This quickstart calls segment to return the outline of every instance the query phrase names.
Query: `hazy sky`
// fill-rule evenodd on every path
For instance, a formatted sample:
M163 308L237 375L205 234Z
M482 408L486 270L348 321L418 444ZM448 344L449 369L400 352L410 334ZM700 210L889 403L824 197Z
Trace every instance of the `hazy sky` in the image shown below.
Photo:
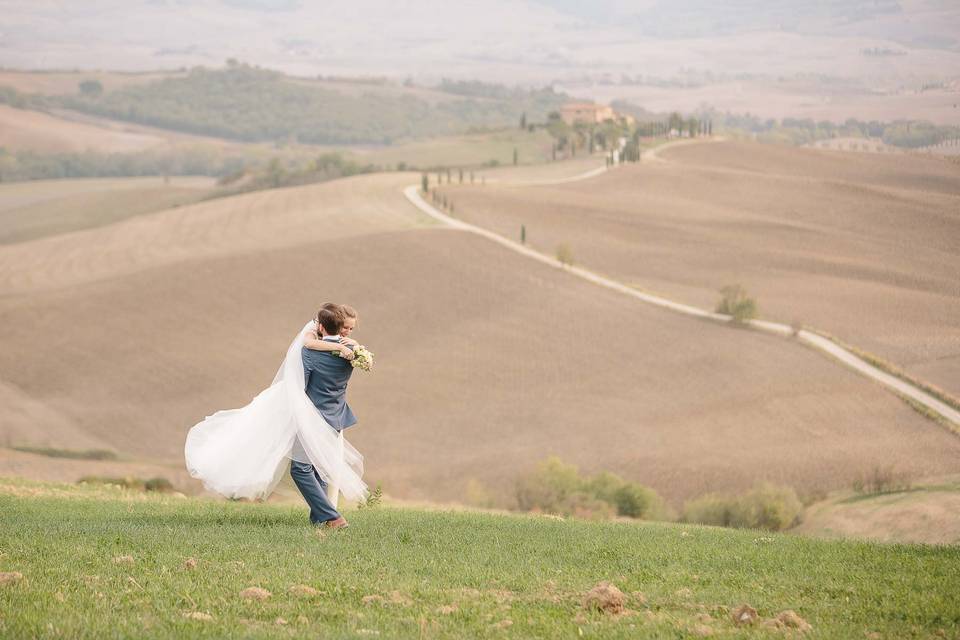
M450 3L444 0L372 0L344 3L298 0L100 0L82 3L69 0L0 1L0 64L8 67L145 69L221 64L229 56L299 74L346 73L409 75L425 79L453 76L517 82L534 82L625 74L669 77L685 71L720 73L823 73L851 76L932 73L960 68L956 35L960 33L960 3L932 0L900 3L895 0L834 0L827 2L768 0L711 1L707 0L596 0L586 3L575 0L495 0ZM901 60L874 60L861 55L864 47L909 51Z

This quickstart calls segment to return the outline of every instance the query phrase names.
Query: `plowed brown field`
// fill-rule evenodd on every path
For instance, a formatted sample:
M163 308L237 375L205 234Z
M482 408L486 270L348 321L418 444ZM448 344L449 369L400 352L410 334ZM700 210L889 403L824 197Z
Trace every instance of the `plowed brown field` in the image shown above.
M757 300L762 317L789 323L796 321L827 332L897 364L913 375L960 395L960 166L940 159L904 155L854 154L728 142L680 146L662 151L662 160L627 166L587 181L560 185L511 187L489 184L485 187L455 187L447 191L459 218L518 239L520 226L525 224L530 244L550 254L561 243L569 244L576 262L639 288L712 310L723 286L739 282Z
M367 457L368 479L399 498L461 500L472 477L508 494L517 475L552 453L589 471L610 470L647 484L675 500L715 489L741 489L761 478L790 484L802 491L843 486L857 473L888 463L913 474L960 473L960 440L917 414L883 388L790 341L669 314L523 258L481 238L431 225L403 198L399 187L419 180L418 174L358 176L321 185L250 194L138 217L105 227L0 248L0 380L6 389L0 415L0 442L76 448L109 445L136 459L178 464L186 431L209 412L244 405L271 380L293 333L327 300L349 301L361 311L357 336L378 354L376 371L355 376L349 397L362 422L348 436Z

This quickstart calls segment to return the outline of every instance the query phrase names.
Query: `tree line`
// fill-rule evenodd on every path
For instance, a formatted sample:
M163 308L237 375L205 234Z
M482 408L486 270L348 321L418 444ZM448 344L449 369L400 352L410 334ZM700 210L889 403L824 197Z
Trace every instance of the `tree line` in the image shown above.
M78 93L45 99L60 106L100 116L189 133L249 142L294 142L306 144L389 144L401 139L427 137L465 132L469 129L510 126L524 111L545 114L564 99L549 91L517 91L496 99L481 99L468 91L460 92L461 97L431 103L410 93L390 94L373 88L360 94L344 93L272 71L243 64L235 64L223 69L194 68L187 75L106 91L96 82L84 81Z

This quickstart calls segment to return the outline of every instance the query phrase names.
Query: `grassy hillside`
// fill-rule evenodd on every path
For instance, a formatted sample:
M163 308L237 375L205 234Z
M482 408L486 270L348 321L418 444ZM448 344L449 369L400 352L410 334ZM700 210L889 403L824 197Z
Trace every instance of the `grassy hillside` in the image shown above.
M185 77L168 78L146 84L128 85L99 94L65 96L56 100L69 108L102 116L191 133L245 141L295 141L307 144L389 143L395 140L466 132L470 128L515 126L525 111L532 121L541 121L564 100L563 96L546 90L526 92L504 98L479 98L452 94L430 101L416 91L384 91L377 85L370 86L360 94L258 68L237 65L223 70L194 69Z
M956 517L960 510L960 483L956 477L946 477L915 485L908 489L865 495L847 492L834 496L807 509L803 521L793 532L833 538L851 537L889 542L923 542L941 544L960 544L960 520Z
M960 604L954 596L960 563L959 548L824 541L693 526L565 521L545 518L376 508L347 513L352 528L324 535L307 525L305 508L149 496L120 490L1 480L0 489L0 636L45 638L158 637L374 637L663 638L721 634L725 637L786 637L797 630L767 627L780 612L791 610L812 627L804 638L904 638L955 637L960 631ZM610 581L625 594L625 612L614 614L584 608L584 595L601 581ZM755 608L761 619L743 628L736 627L729 611L745 602ZM246 599L240 594L253 586L267 591L262 600Z
M568 244L577 262L642 289L710 309L716 305L721 287L739 282L757 302L761 316L787 323L796 322L825 331L894 363L918 378L960 395L960 362L956 347L960 329L951 319L960 316L960 216L960 166L937 158L867 154L847 154L746 143L727 142L678 146L661 152L665 162L642 162L585 182L521 188L500 185L443 187L459 218L512 237L525 224L530 244L551 255L559 244Z

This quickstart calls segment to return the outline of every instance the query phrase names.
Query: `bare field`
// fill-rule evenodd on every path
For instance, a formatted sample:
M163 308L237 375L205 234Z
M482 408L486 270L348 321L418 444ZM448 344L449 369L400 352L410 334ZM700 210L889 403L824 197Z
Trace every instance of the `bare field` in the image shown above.
M85 114L65 109L53 109L43 112L0 105L0 145L12 151L32 151L40 153L78 153L82 152L127 153L158 149L162 150L207 148L210 152L233 151L257 152L266 157L278 155L277 147L268 143L245 143L169 130ZM292 144L284 147L283 155L293 156L335 150L329 146Z
M550 254L561 242L570 246L576 262L644 290L712 309L724 285L739 283L757 300L762 317L789 323L796 321L827 332L899 365L908 372L958 395L960 389L960 254L960 166L936 158L843 153L731 142L680 146L660 153L663 160L628 166L587 181L562 185L519 187L497 186L447 188L458 217L516 239L525 224L530 244Z
M543 164L513 167L509 166L491 168L477 172L478 179L483 176L492 183L507 184L525 184L533 182L545 182L549 183L568 180L588 172L605 166L604 156L581 154L583 155Z
M345 242L364 234L426 224L426 216L415 218L396 206L400 187L419 179L416 174L393 173L363 176L308 186L250 193L235 197L212 200L154 214L142 215L99 229L77 231L26 243L0 246L0 294L31 294L41 290L65 287L177 263L298 245L320 238L335 239Z
M139 151L164 144L165 138L142 133L108 129L89 124L66 120L41 112L14 108L0 104L0 146L12 151L29 150L40 152L81 152L85 151L128 152Z
M81 179L33 181L0 185L0 244L8 244L93 227L101 226L146 213L180 206L200 200L215 190L215 179L203 177L174 177L166 181L158 177L141 178Z
M48 420L65 434L67 423L81 435L140 459L179 464L186 429L214 410L245 405L272 378L293 332L327 299L349 301L361 310L360 338L379 354L376 372L355 377L350 398L362 421L349 437L367 457L368 478L402 499L461 500L471 477L508 494L516 476L552 453L592 471L611 470L652 486L674 501L710 490L746 488L759 478L790 484L802 491L838 488L898 452L898 464L913 474L960 473L960 440L915 413L893 395L810 350L785 340L671 315L525 259L471 235L426 225L398 190L418 176L392 174L254 194L167 211L92 230L0 248L4 276L0 281L0 381L18 392L18 405L35 407L32 437L44 438Z

